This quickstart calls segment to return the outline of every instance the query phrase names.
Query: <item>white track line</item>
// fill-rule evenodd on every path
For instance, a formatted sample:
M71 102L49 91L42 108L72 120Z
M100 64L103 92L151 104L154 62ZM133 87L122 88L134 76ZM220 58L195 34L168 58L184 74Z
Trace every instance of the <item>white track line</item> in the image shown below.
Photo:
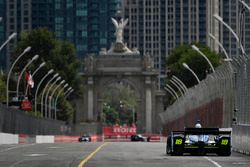
M212 163L217 167L222 167L222 166L218 164L218 163L207 157L204 157L205 159Z
M37 144L35 143L31 144L30 144L18 146L12 147L5 149L1 150L0 153L4 152L15 149L25 147L31 146Z

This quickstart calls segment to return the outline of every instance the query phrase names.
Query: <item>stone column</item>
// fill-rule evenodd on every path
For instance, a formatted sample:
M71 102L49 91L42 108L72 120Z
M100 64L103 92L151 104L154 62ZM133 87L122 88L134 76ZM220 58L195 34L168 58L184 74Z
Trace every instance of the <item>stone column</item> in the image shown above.
M94 78L90 77L88 79L88 120L93 120L93 97L94 99L93 94L93 79Z
M146 77L145 83L146 85L146 133L152 133L152 98L151 85L151 81L150 77Z

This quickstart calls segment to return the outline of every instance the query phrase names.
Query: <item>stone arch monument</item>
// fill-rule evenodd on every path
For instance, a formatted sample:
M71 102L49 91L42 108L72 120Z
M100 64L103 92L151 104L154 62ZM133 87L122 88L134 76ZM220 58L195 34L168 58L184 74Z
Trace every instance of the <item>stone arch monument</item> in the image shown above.
M84 92L83 99L78 103L76 115L76 123L80 123L85 121L98 122L103 109L103 90L107 89L107 85L118 82L123 82L128 84L135 90L137 105L137 118L141 123L138 127L138 133L159 133L161 130L160 119L158 114L163 111L163 105L162 101L163 93L157 90L157 75L158 75L153 66L153 60L149 54L141 55L137 49L130 50L123 42L121 37L117 37L116 42L112 44L111 48L109 50L103 49L98 54L94 55L92 54L87 56L85 60L85 68L83 74L85 91ZM118 23L113 19L112 19L116 27L118 27ZM124 24L122 18L119 24ZM115 33L118 35L122 33Z

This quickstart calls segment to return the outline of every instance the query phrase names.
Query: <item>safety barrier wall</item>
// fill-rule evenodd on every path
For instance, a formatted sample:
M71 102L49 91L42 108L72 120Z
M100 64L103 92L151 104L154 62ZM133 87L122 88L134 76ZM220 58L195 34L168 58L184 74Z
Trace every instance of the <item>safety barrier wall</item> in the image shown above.
M0 133L0 144L18 144L19 139L18 141L18 135L14 134L2 133Z
M234 125L233 128L233 136L232 140L233 144L232 143L233 147L233 150L246 154L250 155L250 125Z
M44 135L52 135L66 134L70 134L71 132L71 126L65 125L65 122L38 117L32 116L28 114L23 111L15 109L10 107L8 108L4 105L0 104L0 132L10 133L15 134L23 134Z
M176 130L172 128L174 127L178 129L177 130L183 129L185 127L193 127L197 119L200 119L203 125L209 127L230 127L232 123L233 112L234 102L233 104L234 96L234 92L233 87L234 87L232 67L227 64L224 64L217 68L215 73L208 74L206 79L202 80L200 84L198 84L193 87L188 89L187 93L186 93L177 100L172 105L168 107L166 111L160 114L161 121L164 127L163 130L163 134L166 135L172 130Z
M54 143L55 137L53 136L43 136L39 135L37 136L36 137L36 143Z

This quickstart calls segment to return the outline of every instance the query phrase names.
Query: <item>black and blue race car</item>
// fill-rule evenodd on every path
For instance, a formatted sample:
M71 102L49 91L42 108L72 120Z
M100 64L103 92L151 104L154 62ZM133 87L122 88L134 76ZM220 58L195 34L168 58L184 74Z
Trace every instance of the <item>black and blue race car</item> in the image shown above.
M224 130L217 128L185 128L185 130L183 131L172 131L170 136L168 136L166 149L166 153L172 155L182 155L188 153L192 155L204 155L212 153L222 156L230 156L231 154L231 131L229 130Z

